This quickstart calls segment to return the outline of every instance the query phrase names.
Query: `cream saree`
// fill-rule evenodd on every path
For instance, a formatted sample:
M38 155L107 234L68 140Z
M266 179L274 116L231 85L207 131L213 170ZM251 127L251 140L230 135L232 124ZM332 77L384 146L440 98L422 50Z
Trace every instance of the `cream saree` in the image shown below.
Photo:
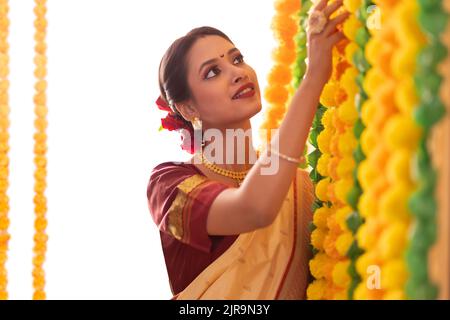
M268 227L239 235L235 242L218 258L202 272L182 291L172 298L178 300L187 299L191 300L202 299L216 300L227 299L272 300L277 299L305 299L308 276L308 264L310 253L308 248L309 238L308 224L312 219L312 205L314 198L314 188L307 171L298 168L296 176L291 184L285 200L275 221Z

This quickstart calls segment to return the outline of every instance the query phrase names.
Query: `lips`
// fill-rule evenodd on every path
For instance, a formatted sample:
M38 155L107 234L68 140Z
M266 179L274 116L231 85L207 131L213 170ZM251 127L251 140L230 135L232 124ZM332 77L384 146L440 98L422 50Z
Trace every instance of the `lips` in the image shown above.
M248 83L240 87L236 92L232 98L233 100L236 99L240 98L240 95L244 90L249 89L250 89L250 91L248 90L246 91L253 92L254 90L255 85L251 82Z

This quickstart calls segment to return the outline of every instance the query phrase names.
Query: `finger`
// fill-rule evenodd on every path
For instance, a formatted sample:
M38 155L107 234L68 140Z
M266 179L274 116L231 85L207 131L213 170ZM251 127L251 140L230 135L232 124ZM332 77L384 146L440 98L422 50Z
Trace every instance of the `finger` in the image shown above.
M333 19L328 22L323 32L325 36L328 36L334 32L336 27L341 23L345 21L350 15L350 13L348 12L346 12L339 15Z
M314 10L322 10L326 7L327 3L328 0L320 0L318 4L314 7Z
M331 17L329 16L343 5L343 0L338 0L336 1L335 1L331 4L326 7L323 12L326 16L327 17Z
M330 45L333 46L339 42L344 39L346 39L346 37L342 31L337 31L328 38Z

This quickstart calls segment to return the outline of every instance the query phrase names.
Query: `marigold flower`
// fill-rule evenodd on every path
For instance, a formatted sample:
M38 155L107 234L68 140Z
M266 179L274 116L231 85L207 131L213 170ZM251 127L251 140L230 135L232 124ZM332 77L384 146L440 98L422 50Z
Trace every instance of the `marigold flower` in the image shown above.
M320 175L324 176L328 176L329 175L328 170L328 166L331 158L330 154L326 153L323 153L320 157L317 163L317 167L316 168Z
M320 253L316 254L312 260L310 260L309 264L311 273L316 279L327 278L325 279L330 279L331 277L331 273L334 266L334 264L331 258L326 255L325 253L319 252Z
M348 270L350 265L350 260L344 260L346 261L341 261L337 262L333 269L332 275L333 281L336 285L343 288L347 288L350 282L351 278L350 278ZM346 297L343 298L346 299Z
M329 182L330 184L330 179L328 178L324 178L318 182L315 189L316 193L316 196L322 201L327 201L328 198L327 193L327 189Z
M340 255L344 257L345 256L346 256L349 249L354 240L353 237L352 233L350 231L346 231L339 236L336 241L336 248Z
M422 135L422 130L415 122L410 115L408 116L399 114L391 118L388 122L383 132L383 136L388 146L393 150L400 148L407 148L411 150L415 150L417 148L419 140Z
M315 280L308 286L307 291L307 299L310 300L321 300L324 298L326 290L328 284L326 280L322 279L317 279L319 280Z
M404 259L395 259L386 262L382 267L381 272L382 275L381 280L381 284L383 288L390 290L400 289L401 293L406 282L408 275L407 268ZM388 291L392 294L394 292Z
M344 206L336 211L336 221L339 225L342 230L346 231L348 230L347 223L347 219L349 216L353 211L353 209L349 206Z
M335 97L338 86L339 85L335 82L329 82L324 86L320 99L320 103L326 107L331 107L336 106L336 102Z
M314 225L318 228L327 228L327 220L330 215L333 214L333 210L326 206L322 206L324 207L319 208L314 212L313 217L313 221Z
M400 257L406 246L408 227L407 225L401 222L395 222L389 225L387 229L383 231L379 240L379 247L382 260L386 260Z
M323 250L323 243L326 236L327 232L325 229L321 228L316 228L311 234L311 243L313 247L319 250Z

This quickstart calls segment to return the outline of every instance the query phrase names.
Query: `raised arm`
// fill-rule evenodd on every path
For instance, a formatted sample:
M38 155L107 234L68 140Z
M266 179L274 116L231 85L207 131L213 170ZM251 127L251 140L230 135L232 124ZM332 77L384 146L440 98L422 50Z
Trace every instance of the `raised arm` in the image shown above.
M244 233L270 225L274 220L281 207L297 169L296 163L280 158L278 160L278 170L273 174L263 174L261 161L262 163L268 155L265 151L249 172L240 188L230 188L223 191L217 197L212 204L208 215L207 230L210 235L227 235ZM307 71L303 80L292 99L289 107L276 135L273 136L271 143L279 152L292 157L298 158L302 155L323 88L331 75L332 67L332 49L337 43L345 38L341 32L337 31L336 26L344 21L348 17L348 13L344 13L329 21L325 29L319 34L308 34L308 50L309 62ZM326 7L326 0L321 0L315 10L323 10L327 17L342 5L342 1L340 0Z

